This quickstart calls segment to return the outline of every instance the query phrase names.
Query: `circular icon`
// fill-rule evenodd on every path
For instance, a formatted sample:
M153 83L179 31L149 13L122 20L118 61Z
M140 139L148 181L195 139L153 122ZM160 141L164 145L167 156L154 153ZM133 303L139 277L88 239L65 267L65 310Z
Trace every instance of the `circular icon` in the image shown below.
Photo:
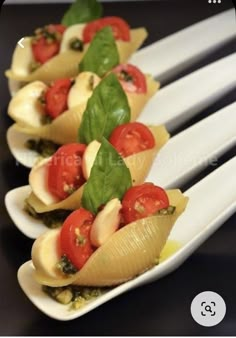
M203 326L208 327L214 326L218 324L222 321L225 316L226 312L226 305L224 299L218 294L214 292L210 291L206 291L197 295L193 300L191 304L191 313L194 320L199 324Z

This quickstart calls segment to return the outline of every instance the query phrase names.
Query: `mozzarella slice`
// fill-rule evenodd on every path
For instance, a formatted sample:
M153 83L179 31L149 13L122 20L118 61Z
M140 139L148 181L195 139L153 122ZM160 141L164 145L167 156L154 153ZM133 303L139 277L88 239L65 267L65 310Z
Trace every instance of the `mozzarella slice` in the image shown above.
M82 162L82 166L83 176L84 176L87 181L88 179L96 157L98 152L101 145L102 144L95 140L88 145L83 155Z
M10 102L8 109L8 113L10 117L18 123L29 126L38 127L42 125L41 118L44 113L44 109L42 105L39 101L39 99L43 92L47 90L47 85L40 81L35 81L25 86L17 92Z
M120 211L122 207L121 202L116 198L114 199L113 199L107 203L103 210L98 213L92 225L90 235L91 242L94 246L98 247L104 244L114 232L118 229L120 222L121 217L120 215Z
M83 30L85 26L85 24L75 24L77 25L73 25L66 29L66 30L63 35L60 47L60 53L65 51L70 50L70 42L75 38L82 40L83 36Z
M69 109L81 104L81 103L85 102L89 99L93 92L94 88L98 85L101 80L97 75L91 72L82 72L76 77L74 85L72 87L69 92L68 99L68 107Z
M33 192L37 197L39 199L46 205L48 205L59 202L59 201L60 200L50 193L47 183L48 183L48 165L51 159L51 157L43 160L32 169L29 176L29 183L31 187Z
M33 245L31 255L32 253L32 260L36 270L39 270L41 274L44 274L53 278L58 278L61 272L57 268L57 264L60 260L60 256L58 252L58 243L59 229L52 229L54 230L47 231L36 240Z

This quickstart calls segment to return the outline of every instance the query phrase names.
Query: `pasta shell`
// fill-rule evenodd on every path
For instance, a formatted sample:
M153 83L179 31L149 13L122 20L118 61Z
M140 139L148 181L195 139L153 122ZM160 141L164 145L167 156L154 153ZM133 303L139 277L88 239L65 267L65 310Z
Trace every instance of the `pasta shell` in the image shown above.
M95 251L80 271L71 277L67 278L59 273L53 278L42 273L37 265L36 248L41 239L37 239L34 245L32 258L36 268L35 275L36 280L41 284L53 286L60 286L72 284L90 286L109 286L116 285L131 279L151 268L155 265L155 261L159 256L166 242L174 223L184 210L187 204L188 198L182 195L179 190L167 191L171 205L175 205L176 209L173 215L164 216L160 215L148 217L129 224L117 231L100 247ZM56 264L59 257L52 253ZM59 231L55 232L54 241L56 241ZM44 236L50 236L48 231ZM54 246L52 239L52 247Z
M67 50L60 53L42 65L36 70L34 72L30 72L31 63L34 61L31 46L31 37L26 37L24 40L24 49L17 45L14 52L12 62L11 69L6 71L6 76L12 79L25 82L30 82L38 80L48 83L56 79L68 77L75 77L78 72L78 66L88 46L86 45L83 52L79 52L71 50ZM135 51L140 47L147 36L147 31L143 28L131 29L131 41L127 42L117 40L116 42L120 58L120 63L126 62Z
M146 75L147 88L147 92L143 94L144 93L126 93L131 111L131 121L135 121L138 117L147 103L160 87L160 83L154 80L151 75Z
M77 141L78 131L81 122L82 116L87 104L87 100L92 93L88 93L81 98L79 105L75 106L80 95L76 98L76 93L78 88L72 88L70 93L71 97L70 103L72 107L50 123L46 125L35 127L29 126L29 123L22 124L26 122L27 112L29 117L31 117L30 121L33 121L34 114L36 115L38 120L40 118L39 113L35 112L34 106L37 106L37 97L32 98L28 103L26 99L23 103L23 98L21 98L26 96L19 94L35 86L32 83L20 90L14 98L13 98L9 107L9 115L11 111L11 116L18 116L21 110L21 106L24 107L24 105L29 108L21 119L21 124L16 124L14 127L17 131L28 135L53 141L53 142L61 144L72 143ZM155 80L147 76L148 90L146 94L127 93L127 96L131 111L131 121L134 121L139 115L147 102L156 91L159 85ZM87 73L81 73L77 78L78 82L80 78L83 81L83 85L88 84L85 81L91 73L85 72ZM15 105L18 101L22 102L20 106ZM99 78L95 77L97 83L99 82ZM31 114L27 111L31 109ZM39 84L42 82L33 82ZM160 143L158 138L157 144ZM12 113L16 111L16 113Z
M134 185L142 184L144 182L147 175L153 162L153 160L157 153L160 149L169 139L169 135L164 126L155 126L150 128L155 138L156 142L156 146L155 148L138 153L125 158L124 157L124 161L130 171L132 179ZM36 212L41 213L50 211L58 209L63 209L74 210L81 206L80 205L82 195L82 191L83 187L79 189L66 199L58 203L47 205L43 204L32 192L28 199L28 203L34 208Z

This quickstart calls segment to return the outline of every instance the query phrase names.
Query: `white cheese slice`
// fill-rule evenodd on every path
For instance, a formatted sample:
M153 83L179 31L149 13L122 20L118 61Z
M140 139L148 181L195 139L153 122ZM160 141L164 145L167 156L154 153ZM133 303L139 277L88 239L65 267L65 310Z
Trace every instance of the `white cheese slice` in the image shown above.
M52 157L43 160L34 167L33 168L30 173L29 178L29 183L31 187L34 194L46 205L48 205L59 202L59 199L52 194L50 192L48 188L48 163L50 162L51 158Z
M122 207L121 202L116 198L114 199L113 199L107 203L103 210L98 213L92 225L90 235L91 242L94 246L98 247L104 244L114 232L118 229L120 222L121 217L120 215L120 211Z
M82 166L83 176L84 176L87 181L89 177L96 157L98 152L101 145L102 144L95 140L88 145L83 155L82 162Z
M17 92L10 102L8 109L8 113L10 117L18 123L29 126L38 127L42 125L41 119L44 113L44 109L43 105L38 101L43 92L47 90L47 85L40 81L36 81L31 83L30 83L25 86Z

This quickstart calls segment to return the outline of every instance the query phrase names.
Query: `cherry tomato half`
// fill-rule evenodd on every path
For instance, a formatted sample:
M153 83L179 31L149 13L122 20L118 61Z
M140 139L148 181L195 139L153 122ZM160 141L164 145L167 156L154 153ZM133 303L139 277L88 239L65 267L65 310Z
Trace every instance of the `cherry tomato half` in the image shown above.
M82 171L82 157L87 145L82 144L75 144L70 144L64 145L58 149L56 153L52 157L52 158L48 164L48 188L51 193L55 196L61 200L65 199L72 193L80 187L85 181Z
M144 124L137 122L130 122L132 123L127 123L119 126L114 129L110 137L109 141L120 154L121 156L126 157L133 154L149 149L153 148L155 145L155 141L154 137L151 132Z
M118 40L119 39L125 41L130 41L130 28L126 21L119 17L111 16L110 17L106 17L92 21L86 25L83 31L83 39L84 43L89 43L93 38L96 33L103 28L107 26L111 27L113 32L114 38Z
M54 81L54 82L48 89L45 94L45 110L46 114L50 116L53 119L57 118L57 117L65 111L66 111L68 107L67 102L68 94L71 87L72 83L70 79L61 79Z
M132 93L146 93L147 91L147 87L145 75L136 67L130 64L123 64L118 66L111 71L116 74L117 74L119 80L124 90L124 91Z
M37 38L33 39L32 46L32 50L34 57L35 61L40 63L43 64L53 57L54 56L58 54L60 47L60 39L66 28L65 26L61 25L57 24L59 25L49 25L40 30L38 30L39 32L38 34L36 29L36 37Z
M139 186L131 187L126 193L123 198L122 203L122 212L124 223L127 224L142 218L144 218L154 214L156 212L161 209L169 207L169 200L165 190L151 183L145 183Z
M63 225L61 230L59 239L60 247L60 251L61 255L65 254L77 269L81 269L93 252L94 250L90 241L90 235L91 225L94 219L93 214L86 210L82 208L80 208L68 216Z

